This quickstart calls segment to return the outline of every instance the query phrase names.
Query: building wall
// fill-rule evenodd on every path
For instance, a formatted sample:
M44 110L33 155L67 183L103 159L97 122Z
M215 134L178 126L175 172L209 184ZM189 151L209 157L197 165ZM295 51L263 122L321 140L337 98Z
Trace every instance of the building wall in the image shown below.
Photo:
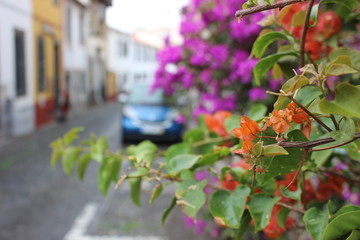
M88 78L88 57L86 45L89 26L89 20L86 5L80 4L74 0L64 0L63 11L63 46L64 65L65 79L68 79L71 107L75 112L77 109L85 106L88 99L89 84L87 80Z
M153 81L153 80L157 65L156 56L157 50L156 48L137 41L132 36L110 28L108 30L108 45L109 49L108 62L108 71L112 73L116 76L116 84L119 91L129 91L135 84L141 84L150 85Z
M35 94L36 126L40 127L52 121L60 98L64 75L63 76L62 55L62 1L58 0L33 0L33 12L34 19L33 23L34 35L34 51L33 60L35 64L34 68L35 70L34 78ZM42 73L44 73L44 78L42 79ZM42 54L44 58L40 57Z
M34 104L33 100L34 96L33 75L33 36L32 13L32 6L31 1L25 0L0 0L0 137L5 135L10 136L16 136L25 134L33 130L34 126ZM20 93L19 89L16 85L16 65L20 63L16 61L15 44L15 30L20 30L24 39L24 56L23 61L25 70L24 75L24 92Z
M89 33L87 37L88 68L89 83L90 91L89 95L89 99L91 103L100 103L106 100L106 66L107 54L106 37L107 39L106 30L105 19L106 9L106 5L101 1L97 0L93 0L88 4L89 22Z

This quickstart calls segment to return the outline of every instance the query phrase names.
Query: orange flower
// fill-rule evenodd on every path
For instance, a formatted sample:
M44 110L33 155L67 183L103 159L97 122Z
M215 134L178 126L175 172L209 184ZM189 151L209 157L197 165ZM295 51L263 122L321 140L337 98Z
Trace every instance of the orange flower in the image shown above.
M243 140L243 145L241 149L235 150L232 152L239 154L250 153L253 147L252 139L253 141L260 130L258 123L253 120L250 119L246 116L242 116L240 122L240 128L236 128L231 131L235 136L242 140Z
M272 125L272 126L274 130L275 131L279 133L283 133L287 131L290 127L290 123L292 122L300 124L305 123L303 130L304 135L308 138L310 137L311 129L311 121L308 115L304 111L303 109L296 107L298 106L294 103L289 103L286 109L279 110L275 110L272 112L272 116L266 122L266 126L268 126Z
M225 179L221 181L221 186L225 189L231 191L233 191L239 184L230 173L227 173Z
M218 111L213 114L214 115L208 114L206 114L205 117L205 123L209 131L212 131L217 133L221 136L224 137L229 136L225 128L224 123L225 120L233 114L227 111Z

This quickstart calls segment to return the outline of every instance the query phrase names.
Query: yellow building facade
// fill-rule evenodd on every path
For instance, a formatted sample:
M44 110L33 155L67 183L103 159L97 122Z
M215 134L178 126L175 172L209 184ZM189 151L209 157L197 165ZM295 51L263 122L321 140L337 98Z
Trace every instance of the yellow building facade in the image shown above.
M40 127L52 121L59 104L59 100L61 96L62 89L67 86L63 83L62 48L62 0L33 0L33 13L34 49L34 70L35 97L36 127Z

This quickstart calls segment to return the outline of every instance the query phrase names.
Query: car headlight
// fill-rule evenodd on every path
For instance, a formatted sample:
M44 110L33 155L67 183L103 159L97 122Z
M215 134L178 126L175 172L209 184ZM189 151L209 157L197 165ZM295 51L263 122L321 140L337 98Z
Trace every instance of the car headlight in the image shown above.
M131 119L137 119L137 115L136 111L132 108L128 106L125 106L123 110L123 115Z

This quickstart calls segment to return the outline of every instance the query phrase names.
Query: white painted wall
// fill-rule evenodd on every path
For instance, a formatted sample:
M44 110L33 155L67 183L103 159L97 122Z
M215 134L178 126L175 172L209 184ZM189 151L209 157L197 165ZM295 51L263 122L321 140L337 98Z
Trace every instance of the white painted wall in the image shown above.
M64 66L66 70L85 70L87 67L87 56L86 39L86 35L87 29L84 29L89 25L86 19L86 9L77 4L72 0L65 0L63 7L63 43L64 49ZM68 39L68 23L67 25L68 17L69 12L71 17L70 21L71 25L70 32L71 32L70 41ZM83 31L84 37L83 43L81 41L81 31ZM83 27L81 30L81 15L83 18Z
M156 48L135 40L133 36L110 28L108 28L108 66L107 64L108 70L116 74L117 78L118 91L127 91L137 84L146 84L150 85L153 81L155 72L157 66L156 55L157 50ZM120 55L120 42L127 44L127 56ZM124 82L124 75L128 76L126 82ZM146 58L146 55L152 55L152 58Z
M32 1L26 0L0 0L0 86L1 90L0 101L0 113L2 129L6 128L6 131L15 136L22 135L31 132L34 128L34 89L33 42ZM26 83L26 93L24 96L16 97L15 60L15 29L18 29L24 32L25 36L25 64L26 71L25 75ZM4 104L6 99L11 102L11 116L4 114ZM11 119L11 124L5 119Z
M65 74L69 74L69 87L71 104L73 108L77 105L83 104L87 102L89 88L88 75L88 64L87 39L89 24L86 7L79 4L74 0L65 0L63 7L63 46L64 66Z

